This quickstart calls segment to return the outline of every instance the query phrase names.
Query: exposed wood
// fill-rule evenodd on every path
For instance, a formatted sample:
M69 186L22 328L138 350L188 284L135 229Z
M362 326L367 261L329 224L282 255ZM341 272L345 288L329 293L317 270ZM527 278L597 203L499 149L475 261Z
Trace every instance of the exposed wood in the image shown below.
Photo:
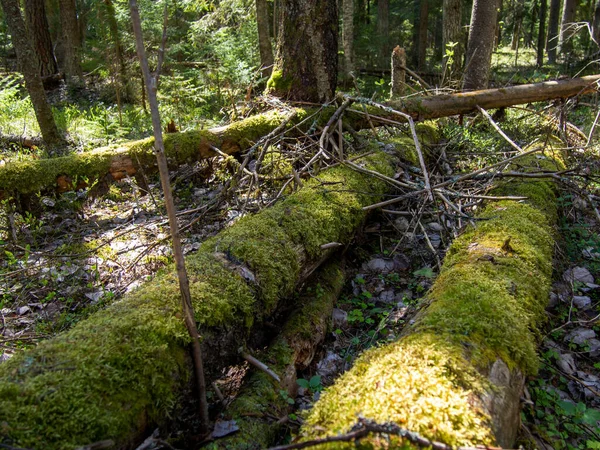
M156 165L153 150L153 138L122 145L102 148L91 152L71 155L59 158L12 162L0 167L0 192L6 196L14 192L30 194L49 189L55 189L59 192L72 189L74 181L87 177L90 181L107 176L113 180L135 175L141 165L146 170L152 170ZM423 120L469 113L477 110L478 105L485 110L579 95L596 90L600 75L591 75L586 77L462 93L434 96L414 97L388 103L395 109L411 116L416 120ZM247 149L262 137L275 129L292 114L273 111L225 126L208 130L169 134L165 136L165 150L170 164L174 165L215 156L214 147L228 154L233 154ZM358 129L370 126L366 116L356 112L347 117L352 123L353 128ZM295 109L296 116L286 125L288 129L306 118L311 111L303 109ZM377 116L389 117L402 122L406 119L379 109L373 112ZM322 114L320 118L322 127L328 122L329 114ZM331 108L331 115L336 110ZM23 182L24 176L28 182Z

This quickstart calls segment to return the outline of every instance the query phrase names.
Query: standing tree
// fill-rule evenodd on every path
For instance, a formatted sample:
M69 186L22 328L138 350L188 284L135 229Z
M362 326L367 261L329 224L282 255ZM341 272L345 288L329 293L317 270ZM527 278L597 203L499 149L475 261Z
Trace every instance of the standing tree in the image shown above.
M64 141L59 133L50 107L47 100L39 71L37 65L37 59L31 43L28 38L27 34L23 32L25 25L20 9L19 0L0 0L11 37L13 45L15 49L20 70L25 80L26 87L30 96L38 123L44 140L47 145L51 147L56 147L62 145Z
M514 5L513 18L513 32L511 42L511 49L514 51L518 49L521 32L523 20L525 12L525 4L524 0L517 0Z
M498 8L498 4L497 0L473 0L469 36L467 47L466 66L464 77L463 90L470 90L483 89L487 87L496 27L496 23Z
M462 68L462 61L464 53L464 42L461 24L462 13L461 0L443 0L443 44L445 53L444 60L444 72L447 79L452 79L458 75Z
M125 60L124 52L118 25L115 8L112 0L104 0L105 15L113 44L114 56L118 70L117 77L119 79L121 86L125 91L127 99L131 97L128 86L129 86L127 74L127 66Z
M27 23L27 33L32 36L34 49L37 56L39 74L43 77L53 76L58 73L58 66L55 57L52 44L45 7L44 0L25 0L25 12Z
M354 70L354 51L353 47L354 35L354 0L342 0L342 20L343 24L342 31L342 43L344 54L344 76L349 79Z
M597 46L600 46L600 0L597 0L594 10L594 14L592 26L592 38Z
M556 63L558 40L558 33L559 19L561 0L550 0L549 22L548 25L548 37L546 46L548 55L548 62L552 64Z
M67 82L72 85L79 85L83 80L83 72L81 66L81 47L80 36L77 17L77 13L75 0L59 0L60 17L62 32L62 36L64 40L65 58L65 65L64 69L67 77Z
M280 0L280 21L276 60L273 72L267 86L267 90L278 96L300 101L323 102L331 100L334 96L337 81L338 19L336 2L329 0Z
M265 0L256 0L256 17L258 33L259 47L261 66L262 75L266 78L270 76L274 64L273 51L271 43L269 27L269 15L267 1Z
M540 8L539 13L539 27L537 43L537 66L540 67L543 65L545 41L546 39L546 33L545 26L546 28L547 5L547 0L541 0Z
M389 0L377 0L377 37L380 43L379 50L379 59L380 69L388 66L391 51L389 43Z
M424 70L426 65L427 38L428 34L429 3L428 0L417 0L417 5L416 12L418 12L418 19L416 22L417 26L415 36L416 50L415 54L416 58L416 67L420 70Z
M564 0L563 12L561 22L558 46L559 53L568 57L573 48L572 41L572 24L575 20L575 14L578 2L577 0Z

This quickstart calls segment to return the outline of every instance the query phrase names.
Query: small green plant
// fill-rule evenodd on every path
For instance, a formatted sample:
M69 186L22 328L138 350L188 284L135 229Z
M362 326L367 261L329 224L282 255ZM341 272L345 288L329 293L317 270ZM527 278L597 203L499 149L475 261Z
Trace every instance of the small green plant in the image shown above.
M294 399L290 397L287 391L283 389L279 390L279 392L280 396L284 399L285 402L291 405L294 405Z
M323 388L321 381L321 376L315 375L308 380L301 378L297 379L297 383L299 386L312 392L321 392Z

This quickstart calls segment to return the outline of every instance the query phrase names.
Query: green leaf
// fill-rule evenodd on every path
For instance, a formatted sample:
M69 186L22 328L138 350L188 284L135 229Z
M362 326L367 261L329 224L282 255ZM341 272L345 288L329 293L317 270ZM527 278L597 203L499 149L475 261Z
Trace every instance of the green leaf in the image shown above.
M310 379L309 384L310 388L314 390L314 389L318 388L321 384L321 376L319 375L315 375Z
M434 274L433 270L429 267L424 267L420 269L413 272L414 277L415 276L420 276L426 278L433 278Z
M561 401L558 402L559 406L563 409L564 413L568 415L575 415L575 414L577 410L577 405L571 402L561 400Z
M595 450L600 449L600 442L598 441L592 440L588 440L586 443L586 447L591 450Z
M309 389L310 388L309 381L305 379L301 378L299 379L297 379L297 384L301 387L307 389Z
M596 422L600 421L600 410L594 409L587 409L583 415L583 421L589 425L593 426L597 426Z

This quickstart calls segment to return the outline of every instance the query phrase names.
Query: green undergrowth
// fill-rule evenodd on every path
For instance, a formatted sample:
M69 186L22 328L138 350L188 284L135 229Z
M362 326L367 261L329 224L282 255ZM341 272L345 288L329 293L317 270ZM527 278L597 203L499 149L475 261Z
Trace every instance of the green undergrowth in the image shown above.
M475 400L494 390L483 376L497 359L501 359L513 370L517 369L526 374L535 374L538 368L536 345L551 284L556 198L554 187L549 180L521 179L517 183L507 182L497 188L493 194L529 197L524 201L490 201L478 215L478 226L467 231L451 245L440 274L426 297L426 305L400 341L367 351L357 361L356 365L330 388L307 416L301 435L306 439L346 432L355 424L357 415L381 422L391 421L405 428L446 444L468 446L495 443L494 431L487 411L480 407ZM507 169L522 171L544 168L555 170L563 166L560 158L552 158L553 151L550 147L544 154L533 154L520 160ZM360 442L363 448L379 448L378 438L374 437ZM405 442L393 439L388 448L413 448ZM350 448L353 444L331 444L326 448Z

